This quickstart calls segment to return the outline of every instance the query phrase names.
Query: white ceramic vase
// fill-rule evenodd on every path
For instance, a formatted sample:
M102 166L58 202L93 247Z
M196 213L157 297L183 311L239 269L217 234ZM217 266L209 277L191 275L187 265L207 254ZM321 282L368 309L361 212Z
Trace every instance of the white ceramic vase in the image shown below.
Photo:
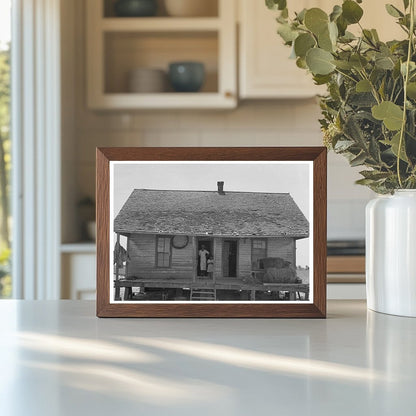
M416 317L416 190L398 190L391 196L381 196L369 202L366 209L366 274L367 304L369 309L379 312L396 315Z

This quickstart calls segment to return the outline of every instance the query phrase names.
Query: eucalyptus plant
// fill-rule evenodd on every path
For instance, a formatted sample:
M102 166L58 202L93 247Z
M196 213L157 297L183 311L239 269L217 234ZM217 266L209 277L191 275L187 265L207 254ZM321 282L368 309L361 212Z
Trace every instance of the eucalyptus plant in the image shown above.
M278 33L286 44L292 48L292 55L296 60L296 65L310 72L316 85L326 85L327 94L319 98L323 117L320 121L325 145L334 151L347 157L351 166L366 166L360 173L364 177L356 182L382 194L390 193L399 188L416 189L416 84L414 0L404 0L401 9L389 4L383 6L404 32L404 39L381 42L376 29L364 28L359 24L364 13L361 6L362 0L345 0L328 13L319 8L303 9L290 17L286 0L266 0L266 5L271 9L278 10ZM353 25L357 26L357 36L348 30Z

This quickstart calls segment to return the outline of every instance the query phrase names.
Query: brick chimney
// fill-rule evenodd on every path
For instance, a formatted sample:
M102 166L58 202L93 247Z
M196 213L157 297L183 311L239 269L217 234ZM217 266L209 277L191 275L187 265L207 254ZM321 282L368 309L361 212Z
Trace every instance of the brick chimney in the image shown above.
M224 183L223 181L219 181L217 182L218 194L223 195L225 195L224 188Z

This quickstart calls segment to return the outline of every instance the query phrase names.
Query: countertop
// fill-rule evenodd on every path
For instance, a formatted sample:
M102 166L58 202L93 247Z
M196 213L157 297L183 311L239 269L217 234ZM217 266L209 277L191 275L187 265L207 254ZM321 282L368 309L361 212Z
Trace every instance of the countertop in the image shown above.
M391 316L368 311L363 301L329 301L327 320L285 319L99 319L95 317L95 303L86 301L0 301L0 415L8 416L25 415L35 416L128 415L276 415L416 415L416 319Z

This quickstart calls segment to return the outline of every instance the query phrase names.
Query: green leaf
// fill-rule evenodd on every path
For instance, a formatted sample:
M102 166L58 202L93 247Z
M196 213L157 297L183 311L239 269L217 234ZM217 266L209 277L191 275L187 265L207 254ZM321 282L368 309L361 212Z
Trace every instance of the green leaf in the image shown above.
M397 18L405 16L404 15L401 11L391 4L386 4L385 7L388 13L392 16Z
M391 147L391 150L396 157L398 157L400 140L400 132L398 132L398 133L394 135L391 141L383 140L381 141L382 143ZM405 147L405 140L403 140L402 145L400 149L400 154L399 158L405 162L409 162L406 152Z
M285 23L286 24L280 24L277 31L278 33L287 44L295 40L298 35L298 32L291 27L290 25Z
M385 94L386 80L387 79L383 78L379 88L378 91L379 94L383 101L386 97Z
M363 10L355 1L349 0L345 0L342 6L343 11L342 15L346 21L350 24L353 24L358 23L363 15Z
M369 151L371 158L372 158L375 165L378 166L380 165L381 157L381 155L378 140L373 136L370 137L369 147Z
M306 8L305 8L300 11L302 12L297 13L296 16L297 20L302 23L304 22L305 15L307 10Z
M305 58L303 57L298 57L296 61L297 68L298 67L302 69L308 69Z
M416 100L416 82L411 82L407 84L407 97L411 99Z
M395 65L392 74L393 78L396 80L401 77L401 64L399 60L398 60Z
M333 59L333 55L329 52L319 48L313 48L308 51L306 55L306 62L310 71L315 75L317 74L322 75L326 75L334 71L335 65L332 63Z
M374 180L370 179L360 179L355 181L355 184L360 185L369 186L374 183Z
M378 68L386 70L393 70L395 65L395 62L394 62L392 57L381 56L377 56L375 60L375 64Z
M363 131L361 127L362 123L362 119L356 114L349 117L346 121L344 128L344 133L347 138L351 140L361 149L366 148L366 139L364 135Z
M335 145L334 147L334 151L339 153L344 152L349 149L349 148L355 144L353 141L349 140L338 140Z
M385 76L386 76L386 72L380 68L374 67L370 75L370 81L371 81L373 85L377 85L381 82L382 82Z
M341 16L339 16L336 22L338 29L339 33L341 37L345 35L347 27L348 27L348 23L342 14Z
M364 79L363 79L356 84L356 91L360 93L361 92L371 92L372 88L371 89L371 84L368 80Z
M294 49L297 57L305 57L309 49L313 48L316 44L316 42L314 38L311 34L307 33L301 33L296 39L294 43Z
M272 10L282 10L286 8L287 6L287 1L285 0L265 0L265 3L268 8Z
M400 69L402 76L405 76L406 74L406 62L402 62L401 65ZM416 65L413 61L409 62L409 73L411 73L416 70Z
M382 172L375 170L367 170L369 171L364 171L358 172L366 179L371 179L376 181L382 179L388 178L391 174L390 172Z
M327 30L327 25L329 20L327 15L322 9L318 8L312 8L307 10L305 14L304 23L309 30L316 35L318 35L326 30Z
M331 22L335 22L342 14L342 7L338 5L335 5L331 14L329 15L330 19Z
M338 68L342 70L349 70L353 67L352 66L350 63L350 62L342 60L333 60L332 63Z
M282 24L288 24L288 22L287 18L286 18L281 15L276 18L277 23Z
M372 93L354 93L356 92L349 94L348 100L348 104L352 106L361 107L370 108L377 104L377 103Z
M371 45L374 45L375 41L373 38L373 34L372 34L371 30L363 29L362 33L365 41Z
M398 23L403 26L404 26L409 29L410 27L410 14L406 14L405 16L398 19Z
M353 167L355 167L364 164L367 158L367 155L364 153L366 152L361 152L359 155L354 158L353 157L350 161L350 166Z
M336 24L337 23L331 22L328 25L329 34L331 41L334 46L336 46L338 35L338 28Z
M327 74L328 75L323 75L315 74L313 77L313 79L315 83L315 85L323 85L329 83L331 80L331 76Z
M362 56L358 54L355 54L351 56L349 61L351 65L355 68L359 70L362 70L368 63L368 61Z
M376 29L371 29L371 31L373 38L376 42L379 42L380 40Z
M333 52L334 50L334 45L331 39L328 27L327 28L327 29L319 34L318 37L318 44L320 48L325 50L329 52Z
M403 111L400 106L397 105L390 101L384 101L379 104L372 107L372 114L375 119L383 121L386 128L392 131L396 131L401 129L403 116Z
M356 36L350 32L349 31L345 31L344 35L339 38L338 41L342 43L348 43L356 39ZM337 24L337 28L339 31L339 28Z

